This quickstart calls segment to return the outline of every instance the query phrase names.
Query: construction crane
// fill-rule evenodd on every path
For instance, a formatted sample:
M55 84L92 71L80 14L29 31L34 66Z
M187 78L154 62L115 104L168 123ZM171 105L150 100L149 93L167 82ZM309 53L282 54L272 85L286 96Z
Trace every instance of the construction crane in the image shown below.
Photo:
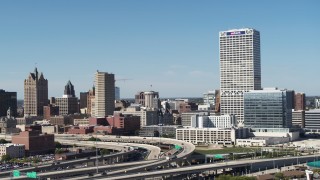
M123 81L124 82L128 80L134 80L132 79L115 79L115 81Z

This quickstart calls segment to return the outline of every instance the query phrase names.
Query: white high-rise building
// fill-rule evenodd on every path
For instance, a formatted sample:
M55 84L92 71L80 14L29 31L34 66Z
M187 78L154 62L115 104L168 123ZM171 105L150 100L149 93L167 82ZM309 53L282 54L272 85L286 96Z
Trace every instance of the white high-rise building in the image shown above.
M249 28L245 28L243 29L236 29L225 31L220 32L219 36L220 38L220 70L221 110L221 115L228 114L233 114L237 116L238 124L242 127L244 119L243 98L243 93L252 90L261 90L261 63L260 54L260 34L257 30Z
M94 116L97 117L104 117L109 115L113 115L113 114L115 107L115 81L114 74L111 74L97 71L95 74L95 101L94 106L95 104Z

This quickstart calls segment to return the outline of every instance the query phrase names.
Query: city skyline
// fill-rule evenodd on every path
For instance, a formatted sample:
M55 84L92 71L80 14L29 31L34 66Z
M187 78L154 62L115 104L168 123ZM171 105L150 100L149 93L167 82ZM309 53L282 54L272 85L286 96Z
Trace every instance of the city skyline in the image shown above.
M247 27L259 30L261 34L261 59L262 87L275 87L292 89L298 92L304 92L308 95L319 95L319 88L312 82L308 81L312 72L316 72L319 64L317 51L320 38L313 35L320 25L316 21L320 14L317 9L320 3L316 1L301 2L297 1L272 1L257 3L253 1L243 2L218 2L204 1L200 3L189 1L163 1L159 2L139 1L134 2L126 1L65 1L48 2L36 1L34 3L9 1L0 3L0 15L2 23L0 47L1 51L0 56L3 67L0 78L1 89L17 92L18 99L23 99L23 81L36 66L44 75L48 81L49 97L60 97L63 93L65 82L72 81L78 98L80 92L88 91L94 83L94 74L96 70L115 74L115 79L132 79L116 82L116 86L120 86L121 98L134 98L135 92L153 90L159 92L160 98L167 97L199 97L209 90L219 89L219 32L227 30Z

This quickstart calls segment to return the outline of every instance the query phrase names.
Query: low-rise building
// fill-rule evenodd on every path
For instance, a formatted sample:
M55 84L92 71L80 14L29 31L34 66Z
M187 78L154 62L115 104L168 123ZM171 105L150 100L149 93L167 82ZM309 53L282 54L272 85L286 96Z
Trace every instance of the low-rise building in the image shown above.
M236 143L236 139L241 138L247 138L249 135L249 129L247 128L232 128L228 129L210 128L180 128L176 129L176 139L179 140L186 141L195 144L212 144L235 145Z
M89 124L89 118L84 118L82 119L74 119L74 125L77 126L88 126Z
M94 126L72 126L74 127L70 127L68 130L68 134L84 134L93 133Z
M21 144L16 144L8 143L6 144L0 144L0 158L3 155L8 155L12 158L20 158L25 156L25 145Z
M23 131L25 132L20 132L20 134L18 135L12 136L12 143L17 144L24 144L25 146L25 151L27 155L36 155L43 154L54 153L55 149L54 136L53 134L40 134L41 131Z
M281 144L290 142L290 137L252 137L254 138L246 139L236 139L236 145L239 146L260 146L262 147L272 145Z
M141 108L137 106L138 107L129 107L124 111L116 111L113 113L118 114L120 113L124 115L128 115L139 116L140 118L140 127L151 125L155 125L159 124L158 111L154 110L150 110L142 109Z
M10 107L7 111L7 116L0 117L0 132L1 134L16 133L17 129L16 131L17 120L10 114L12 113Z
M145 126L141 128L139 132L139 136L144 137L154 137L157 133L155 132L159 132L158 135L160 135L162 137L170 137L175 138L177 128L181 128L183 126L178 126L174 125L164 126L152 125L150 126Z

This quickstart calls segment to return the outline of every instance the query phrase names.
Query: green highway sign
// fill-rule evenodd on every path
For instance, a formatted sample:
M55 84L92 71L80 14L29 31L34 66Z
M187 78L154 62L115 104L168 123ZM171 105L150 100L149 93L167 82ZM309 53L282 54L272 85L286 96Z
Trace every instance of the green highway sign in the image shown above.
M37 173L35 172L27 172L27 177L32 178L37 178Z
M16 170L13 170L13 177L20 177L20 171Z

